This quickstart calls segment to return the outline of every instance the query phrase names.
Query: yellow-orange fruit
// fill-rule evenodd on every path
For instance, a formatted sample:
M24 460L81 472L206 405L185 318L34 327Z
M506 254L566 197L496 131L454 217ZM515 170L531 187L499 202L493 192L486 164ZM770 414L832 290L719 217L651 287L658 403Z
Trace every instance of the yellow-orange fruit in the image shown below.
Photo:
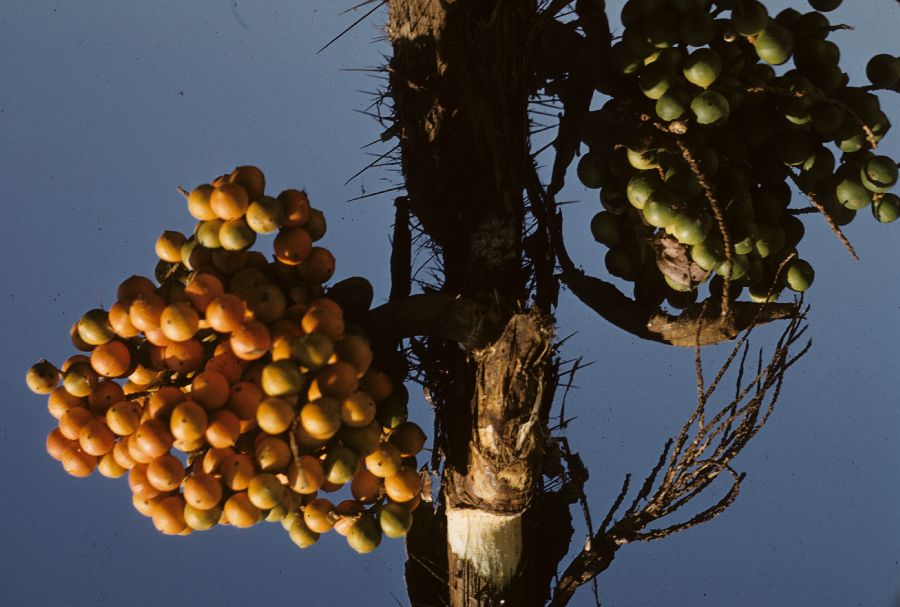
M285 488L274 474L268 473L262 473L255 476L251 480L247 488L247 494L252 504L262 510L266 510L276 507L282 500L285 493Z
M138 494L132 494L132 503L135 509L141 514L147 517L151 517L153 509L157 503L166 497L169 497L166 495L158 495L150 498L142 496Z
M63 379L63 386L72 396L83 397L89 396L98 384L99 380L98 374L94 371L89 362L78 361L74 363L64 372Z
M312 240L308 232L303 227L283 227L278 233L274 242L274 248L276 259L282 263L288 265L298 265L308 258L312 250Z
M205 438L210 445L217 448L229 447L235 444L240 434L240 421L234 413L225 409L220 409L213 412L209 415L208 423L205 434Z
M53 417L59 420L66 411L73 407L84 407L87 403L84 398L72 395L62 386L58 386L48 395L48 410Z
M132 440L136 441L136 445L143 453L153 458L158 457L168 451L172 446L174 438L164 422L158 419L151 418L142 423L134 434Z
M280 434L288 430L293 421L295 414L293 406L286 400L275 397L270 397L261 401L257 409L256 419L260 429L269 434L274 435Z
M146 464L153 460L154 456L148 454L142 450L132 434L120 440L119 442L125 442L127 446L128 456L137 463Z
M339 361L328 365L316 373L315 379L319 389L323 395L337 400L342 401L348 398L356 391L358 384L356 369L349 363Z
M253 505L246 491L241 491L233 495L226 500L223 508L224 512L228 519L229 523L238 528L245 528L250 527L261 521L261 513L260 509Z
M78 440L82 428L92 420L93 416L87 408L83 407L72 407L63 414L59 421L59 427L63 436L70 440Z
M175 406L179 403L187 400L187 396L178 388L174 386L165 386L152 393L147 402L147 411L151 417L158 418L165 418L170 415Z
M105 415L109 408L115 403L125 399L124 389L117 383L110 380L101 380L88 397L88 407L95 415Z
M199 327L199 316L195 309L188 302L177 302L169 305L165 307L160 316L160 328L165 337L175 342L182 342L191 338L196 334Z
M383 479L373 474L365 468L361 468L356 472L351 481L351 492L354 498L361 503L374 503L380 499L383 489Z
M290 396L298 394L305 387L305 380L297 363L289 359L271 362L263 367L260 380L261 387L266 394L273 397L282 396Z
M345 335L343 339L335 345L335 353L340 361L349 363L356 369L358 378L362 378L369 368L373 359L373 353L367 339L358 335Z
M320 298L311 302L301 321L301 326L307 333L322 332L334 342L338 342L342 339L345 327L343 317L343 312L337 303L327 298Z
M113 449L112 454L118 464L124 469L129 470L135 466L138 462L135 461L129 452L128 445L128 438L126 437L116 442L116 444Z
M335 269L335 257L327 248L321 247L313 246L308 256L298 267L298 272L301 278L308 283L313 284L320 284L327 281L334 275Z
M282 225L286 227L297 227L305 225L309 219L310 207L308 197L305 192L294 189L288 189L279 194L277 198L282 204L284 211L284 217Z
M114 453L111 451L101 457L98 462L97 468L101 475L107 478L119 478L127 474L128 470L129 469L122 466L115 457Z
M190 192L187 200L189 213L195 218L201 221L214 220L217 216L210 206L210 197L214 187L210 184L202 184ZM179 258L176 262L181 260Z
M366 468L375 475L384 478L392 476L399 472L401 464L401 458L399 450L393 445L389 443L380 443L372 452L365 457Z
M184 294L187 301L199 312L205 314L205 311L211 301L225 293L224 287L221 281L214 275L207 273L196 273L185 286Z
M149 480L147 472L148 468L148 464L141 463L137 463L130 470L128 476L128 483L130 488L133 493L144 497L151 498L158 495L162 492L152 485Z
M155 528L162 533L168 535L178 535L183 533L187 527L184 517L184 499L179 495L174 495L161 500L154 505L152 511L152 519Z
M263 195L265 187L265 177L262 171L257 167L250 165L236 167L228 176L229 183L237 184L242 187L251 201Z
M170 344L165 349L165 361L168 368L174 371L185 373L198 370L204 364L204 352L203 345L196 339L192 338L187 340Z
M226 221L239 218L243 216L249 204L249 199L247 191L242 187L235 183L226 183L215 188L210 195L209 201L210 207L218 218Z
M48 435L46 441L46 449L49 455L55 459L60 460L62 452L68 447L76 442L64 436L58 427L55 427Z
M176 439L173 443L172 447L185 453L192 453L203 448L207 445L205 438L201 436L200 438L192 440Z
M305 404L300 410L300 424L305 431L314 438L318 439L327 440L337 433L341 425L340 405L337 401L331 398L324 397Z
M233 491L241 491L245 490L256 473L253 460L250 455L241 453L234 453L226 458L220 469L222 485Z
M208 419L206 411L201 405L193 401L189 400L181 402L175 406L171 413L169 421L169 427L172 434L175 439L189 442L198 440L204 437L207 427Z
M266 326L260 322L255 320L250 320L245 322L232 333L230 339L230 344L235 356L243 360L255 360L261 358L268 350L271 344L271 336Z
M171 263L177 263L181 262L181 249L187 239L181 232L166 230L158 238L155 244L155 251L158 257L164 261Z
M196 375L192 381L191 386L191 399L200 404L206 409L210 411L218 409L224 406L228 399L230 391L229 383L225 376L215 371L207 370Z
M133 326L140 331L144 331L151 329L159 328L161 315L166 306L166 302L158 295L154 293L149 293L133 299L129 309L129 318Z
M243 299L251 294L259 288L270 283L265 274L259 269L255 267L246 267L232 276L229 282L229 292ZM268 262L263 257L264 267L268 266Z
M268 472L280 472L285 470L291 462L291 453L289 445L283 440L273 436L268 436L262 435L262 438L256 443L254 451L256 465L261 471Z
M398 503L407 502L411 500L421 492L421 482L418 473L415 469L402 465L396 474L389 476L384 479L384 484L385 492L390 499Z
M213 447L207 451L202 460L202 472L209 474L220 474L222 465L235 451L230 447L217 448Z
M360 504L353 500L344 500L336 505L333 512L337 518L333 528L338 533L343 536L346 536L358 519L364 510Z
M402 457L407 457L414 456L422 450L426 440L426 436L423 430L416 424L412 422L405 422L391 432L389 441L397 447L400 452Z
M324 214L320 209L310 208L309 217L304 227L314 242L320 240L325 234L327 230L326 220Z
M336 519L333 515L334 507L333 503L329 500L324 498L318 498L313 500L303 508L303 518L308 528L317 533L325 533L331 530Z
M218 505L222 497L223 491L221 482L213 475L200 472L194 472L184 481L183 492L186 503L195 508L201 510L208 510L213 508Z
M343 423L351 427L360 427L368 425L374 420L376 413L376 408L375 401L368 392L362 391L356 391L341 402L341 418Z
M101 456L112 450L115 444L115 436L102 419L93 419L83 426L79 434L79 443L83 451L94 456Z
M271 284L261 285L261 286L254 291L245 295L246 304L255 319L265 323L270 323L281 317L286 309L287 305L287 300L279 287Z
M204 368L205 370L218 372L225 377L229 384L234 384L240 381L242 375L247 363L243 361L233 354L227 341L220 343L226 347L227 351L218 352L211 358L207 362Z
M97 457L87 453L76 443L72 443L63 450L60 455L60 460L65 471L71 475L82 478L90 475L97 466Z
M370 369L364 376L361 382L363 388L372 396L376 403L381 402L393 393L393 383L389 375L379 370Z
M130 300L119 300L112 305L108 313L108 320L113 330L119 337L127 339L137 335L139 331L131 322L129 313L131 302Z
M303 494L313 494L321 487L324 481L324 472L320 460L308 455L301 455L299 459L288 467L288 479L290 488L296 493Z
M168 338L158 326L153 328L149 328L144 331L145 336L148 342L154 346L162 347L163 348L176 342Z
M146 475L148 480L152 486L162 492L171 491L177 489L180 485L185 476L183 464L174 456L170 454L162 454L147 465Z
M138 275L133 275L121 282L117 289L117 300L123 301L135 299L142 296L155 295L156 287L152 280L146 277Z
M228 399L225 406L230 410L235 413L239 420L244 421L256 418L257 409L262 399L262 392L255 384L248 382L237 382L230 387Z
M159 375L157 371L141 364L137 364L132 372L128 377L128 381L137 386L147 386L157 379Z
M213 298L208 304L205 312L207 321L212 329L221 333L229 333L235 330L244 322L247 311L247 305L241 298L233 294L226 293Z
M90 356L91 364L92 368L99 374L106 377L121 377L127 374L131 365L131 355L127 346L119 340L111 340L95 347Z

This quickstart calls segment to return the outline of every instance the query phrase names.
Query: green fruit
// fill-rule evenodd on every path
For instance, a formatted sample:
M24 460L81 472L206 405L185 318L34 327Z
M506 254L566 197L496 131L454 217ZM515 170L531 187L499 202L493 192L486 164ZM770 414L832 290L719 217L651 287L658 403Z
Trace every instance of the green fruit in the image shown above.
M334 352L334 345L330 338L320 332L316 332L304 335L296 341L292 343L291 352L291 356L297 360L301 365L309 369L314 370L320 369L326 365Z
M807 37L815 37L823 39L828 36L830 24L828 18L818 12L812 11L803 14L797 19L792 28L798 38Z
M654 192L653 196L646 202L642 210L644 218L650 225L663 228L672 224L676 221L677 214L675 206L675 197L667 190L664 189Z
M213 219L200 222L197 227L196 234L197 241L206 248L215 249L222 247L219 237L219 231L224 222L222 219Z
M794 216L786 213L780 220L779 224L783 231L784 235L784 244L782 248L794 248L802 239L805 234L805 228L801 220Z
M715 267L724 261L724 256L721 251L721 247L720 243L711 244L708 238L707 240L692 246L690 255L693 261L701 268L706 271L713 271Z
M620 240L620 234L617 216L607 211L596 213L591 221L590 229L593 237L597 242L610 246L616 245Z
M774 22L770 22L765 28L757 37L754 43L755 49L758 56L761 60L771 65L780 65L786 62L790 57L793 49L794 39L792 35L788 30Z
M755 0L744 0L733 9L731 19L731 23L735 31L743 36L755 36L761 33L769 22L769 16L765 6Z
M900 198L896 195L888 193L876 198L872 206L872 212L877 221L881 223L890 223L896 220L900 214Z
M26 374L26 383L30 390L37 394L48 394L54 390L58 384L60 379L60 373L52 364L45 360L42 360L29 368Z
M379 523L382 531L385 536L391 538L398 538L403 537L407 534L413 523L413 516L408 507L402 504L392 502L388 502L379 512Z
M804 38L797 41L794 48L793 57L795 65L800 69L804 69L815 62L825 60L829 54L824 40L816 38Z
M643 58L629 50L622 42L615 44L612 48L612 63L614 68L618 73L625 74L633 74L639 71L643 64Z
M259 234L266 234L274 232L279 229L284 218L284 208L281 202L275 198L267 196L263 196L251 202L246 212L245 217L247 223L252 230Z
M763 222L770 223L775 223L781 216L788 205L790 200L790 193L786 198L782 196L773 188L763 188L754 192L751 197L754 209L754 217Z
M724 122L728 117L730 109L728 101L720 94L714 91L708 90L696 96L691 103L691 109L696 117L698 123L704 125L715 125Z
M785 164L791 166L798 166L803 164L811 156L809 141L804 132L799 130L786 130L775 136L773 146L779 159Z
M219 239L223 248L227 250L245 250L252 246L256 239L256 233L250 227L242 216L241 218L225 221L221 226L219 233Z
M666 10L661 10L652 15L650 19L645 20L643 31L644 38L654 47L658 49L664 49L672 47L679 42L678 15L674 11Z
M749 261L746 255L732 254L732 263L730 268L727 259L716 267L715 272L723 277L729 277L732 281L737 280L745 276L749 267Z
M696 245L700 243L705 239L711 228L712 222L708 214L702 211L697 212L685 212L679 213L672 227L672 233L679 242L686 245Z
M612 275L627 280L634 280L638 272L639 264L633 253L624 247L618 246L609 249L606 254L604 260L606 269Z
M643 20L643 13L638 3L634 0L630 0L624 4L620 14L620 19L624 27L629 28L638 24Z
M900 81L900 58L887 54L879 54L872 57L868 62L866 68L866 74L868 79L876 88L889 89Z
M655 107L655 112L662 120L669 121L679 119L688 109L692 98L690 94L683 89L675 88L669 88L657 101Z
M825 102L815 102L810 109L811 126L818 132L824 134L830 134L840 127L845 118L845 111L837 104Z
M657 152L654 150L639 152L627 147L626 151L627 159L632 167L638 170L647 170L659 167L657 156Z
M408 413L408 406L409 394L407 389L401 384L384 400L377 404L376 418L383 428L394 429L407 421Z
M866 160L863 165L860 172L860 178L863 185L869 190L876 193L882 193L887 191L895 185L898 179L898 170L896 162L886 156L875 156Z
M626 187L626 196L631 205L640 210L643 209L646 203L653 195L657 191L661 190L664 186L663 182L656 170L647 170L635 174L629 181Z
M803 71L815 85L819 87L824 94L829 95L833 95L845 82L845 75L836 64L828 60L818 60L803 68Z
M791 123L800 126L807 124L811 121L810 109L813 103L809 97L803 96L799 97L791 97L783 101L780 106L785 118Z
M667 285L673 290L679 293L686 293L695 290L696 285L692 285L687 283L683 283L674 279L668 275L662 275Z
M791 261L788 266L785 276L787 287L796 292L802 292L808 289L813 283L815 274L813 268L807 261L798 258Z
M759 257L764 258L774 255L781 251L784 247L785 243L785 233L781 226L777 224L772 225L764 224L758 224L758 234L754 244L755 251Z
M665 183L668 189L676 196L681 199L685 200L693 198L701 192L702 188L696 176L687 164L683 163L678 163L669 168L665 173Z
M708 88L718 77L722 71L722 64L721 57L713 50L709 48L702 48L696 50L685 59L683 69L683 74L688 81L703 88Z
M750 300L755 303L773 303L777 301L780 295L780 292L777 288L770 294L771 285L765 282L758 282L758 283L751 285L748 290Z
M628 205L628 201L620 190L608 186L600 190L599 198L602 207L607 211L617 215L622 215L627 211Z
M835 190L838 201L847 208L855 210L862 209L872 202L871 192L867 189L857 180L850 178L846 178L839 182Z
M382 532L380 525L370 516L362 516L350 529L347 535L347 540L348 544L352 549L361 554L366 554L375 550L381 542Z
M594 189L601 187L609 177L608 164L597 154L589 152L582 156L577 166L577 174L579 179L586 187Z
M638 80L639 87L645 96L651 99L659 99L672 85L677 83L677 79L675 74L670 66L664 62L660 61L656 61L644 67L640 72Z
M707 44L713 40L716 34L715 20L706 9L698 9L683 14L679 22L678 30L680 39L685 45L692 46L702 46Z
M843 0L809 0L810 6L814 9L821 12L829 12L834 10L840 6Z

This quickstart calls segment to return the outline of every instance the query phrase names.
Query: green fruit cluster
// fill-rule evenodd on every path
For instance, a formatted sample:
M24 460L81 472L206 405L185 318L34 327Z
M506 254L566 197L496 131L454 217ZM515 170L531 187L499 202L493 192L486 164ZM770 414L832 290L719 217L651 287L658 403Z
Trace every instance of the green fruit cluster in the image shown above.
M191 214L199 221L192 237L166 230L157 241L157 281L134 275L121 283L111 308L87 311L71 329L72 344L80 351L58 367L44 360L28 369L25 383L36 393L48 395L48 409L59 423L47 437L46 450L74 477L88 477L96 470L110 478L127 476L134 506L164 534L185 535L224 524L242 528L278 520L299 547L313 545L321 534L335 528L358 553L373 551L384 535L394 538L406 535L423 490L416 459L427 438L421 428L407 419L408 393L403 384L405 361L395 353L374 351L362 328L373 297L372 285L358 276L324 288L334 271L334 258L326 249L312 245L325 234L324 215L310 206L305 192L288 189L277 197L266 197L262 171L245 166L185 194ZM273 260L251 249L256 234L275 232ZM344 489L347 499L332 501L328 495Z
M796 254L805 230L800 218L811 218L823 210L835 226L847 225L866 206L880 223L890 223L900 215L900 199L890 191L897 182L897 162L877 151L877 145L891 127L875 89L896 89L900 80L900 58L884 54L873 56L866 70L873 86L852 86L839 65L840 48L828 38L834 29L824 13L840 6L840 0L812 0L813 11L802 13L790 7L774 16L758 0L627 0L620 15L625 30L612 47L613 76L599 84L612 98L584 117L581 134L590 150L579 159L577 174L586 187L599 189L603 210L590 222L594 239L609 247L605 262L610 274L635 283L635 297L656 304L666 300L676 308L694 300L699 286L711 278L710 291L719 293L727 277L737 298L745 288L753 301L773 300L784 287L801 292L812 284L813 268Z

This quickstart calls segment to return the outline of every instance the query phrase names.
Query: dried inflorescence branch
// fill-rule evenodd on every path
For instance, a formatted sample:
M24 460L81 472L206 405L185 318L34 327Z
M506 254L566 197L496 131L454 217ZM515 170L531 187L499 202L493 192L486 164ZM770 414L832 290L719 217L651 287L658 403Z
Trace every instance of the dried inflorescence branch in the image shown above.
M804 311L792 318L777 342L768 363L763 366L761 350L754 377L744 381L751 329L743 334L708 386L704 379L699 345L696 349L697 405L676 438L668 440L657 463L647 476L632 502L613 523L629 491L630 477L626 477L621 491L599 529L562 575L555 589L552 605L558 607L567 604L575 590L592 579L610 565L618 549L631 542L656 540L711 520L726 510L737 498L744 475L735 471L730 464L766 423L779 398L786 372L810 349L811 341L801 342L807 328ZM731 478L731 487L717 502L684 520L653 528L653 524L684 509L724 473ZM735 396L708 418L710 401L737 360Z

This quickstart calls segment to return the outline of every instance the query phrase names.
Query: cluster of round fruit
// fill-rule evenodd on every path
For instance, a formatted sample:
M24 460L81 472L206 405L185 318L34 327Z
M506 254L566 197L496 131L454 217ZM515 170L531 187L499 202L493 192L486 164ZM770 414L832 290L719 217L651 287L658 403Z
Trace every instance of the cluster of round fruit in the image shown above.
M755 0L629 0L622 10L623 35L611 50L622 88L600 109L586 115L581 135L590 148L578 163L578 176L587 187L599 189L603 209L592 221L593 238L610 247L605 262L611 274L635 282L635 295L659 303L665 298L674 306L695 300L698 286L712 276L711 291L720 290L727 275L737 297L745 286L754 302L775 298L784 286L799 292L809 287L814 276L811 265L795 255L805 229L796 212L823 211L835 227L849 223L860 209L869 206L877 221L888 224L900 216L900 198L888 191L897 181L897 162L873 151L891 125L872 89L896 89L900 84L900 58L877 54L866 67L872 87L852 87L838 65L840 49L826 37L834 30L823 12L835 9L841 0L809 0L815 10L803 14L790 7L772 18L763 4ZM811 209L790 208L793 182L813 204ZM772 68L793 60L793 68Z
M47 437L47 450L72 475L85 478L96 469L107 478L127 475L136 510L150 517L159 532L184 535L220 524L246 528L262 521L281 521L294 543L305 548L334 527L358 553L374 550L383 535L401 538L409 529L423 486L414 458L426 441L422 429L406 419L408 394L400 379L406 372L394 356L373 353L369 340L358 325L372 302L372 287L364 278L350 278L325 291L322 284L334 272L334 259L326 249L311 246L325 231L321 213L310 208L305 193L290 189L273 199L263 195L263 174L254 167L241 167L212 184L199 186L187 196L190 211L200 221L192 238L166 231L157 242L159 285L142 276L132 276L119 285L116 302L107 310L97 309L85 313L72 328L72 342L85 353L72 356L58 368L43 360L30 368L25 379L34 393L49 394L48 410L60 423ZM248 249L255 233L277 231L274 261ZM320 494L336 492L349 483L351 498L336 504Z

